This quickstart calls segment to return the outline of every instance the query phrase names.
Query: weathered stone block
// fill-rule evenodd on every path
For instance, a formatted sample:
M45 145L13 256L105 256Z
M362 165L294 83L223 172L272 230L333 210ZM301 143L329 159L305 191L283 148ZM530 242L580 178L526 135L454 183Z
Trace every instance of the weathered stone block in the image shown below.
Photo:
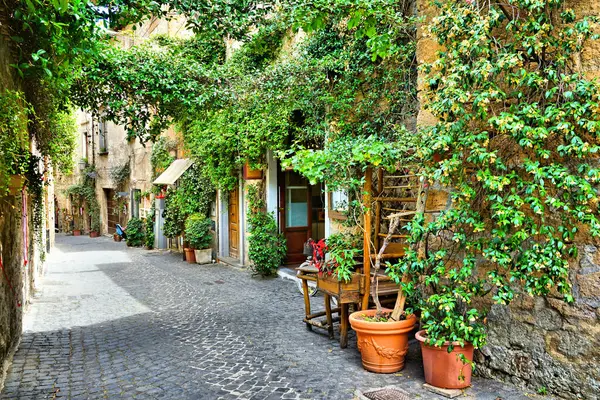
M578 274L576 280L577 278L577 284L579 288L579 292L580 296L600 300L600 272L593 272L595 273L583 274Z

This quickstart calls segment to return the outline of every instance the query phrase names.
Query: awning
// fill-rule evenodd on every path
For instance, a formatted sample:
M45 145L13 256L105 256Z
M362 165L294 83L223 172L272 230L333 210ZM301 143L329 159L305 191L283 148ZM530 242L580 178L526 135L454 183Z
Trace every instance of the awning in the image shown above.
M153 184L160 185L173 185L189 167L193 164L192 160L188 159L177 159L156 179L154 180Z

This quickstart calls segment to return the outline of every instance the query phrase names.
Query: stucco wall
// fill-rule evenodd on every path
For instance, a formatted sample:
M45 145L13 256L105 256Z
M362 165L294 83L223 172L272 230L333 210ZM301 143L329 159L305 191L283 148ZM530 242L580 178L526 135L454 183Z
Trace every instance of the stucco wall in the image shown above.
M592 243L588 237L579 242L580 258L571 264L571 279L576 304L569 306L557 298L521 297L509 307L494 305L488 317L488 343L476 356L476 373L486 377L508 381L535 391L544 388L550 393L566 398L600 399L600 243ZM600 77L600 42L596 41L590 44L579 58L575 60L577 66L591 77ZM433 60L439 47L433 40L423 34L423 30L419 28L418 35L417 57L419 64ZM573 7L579 16L600 14L600 3L594 0L578 0L568 2L567 7ZM418 12L425 17L423 24L427 24L434 12L428 0L418 0ZM418 120L420 126L432 124L436 121L431 114L420 109ZM425 79L422 70L418 81ZM486 268L480 265L482 271Z

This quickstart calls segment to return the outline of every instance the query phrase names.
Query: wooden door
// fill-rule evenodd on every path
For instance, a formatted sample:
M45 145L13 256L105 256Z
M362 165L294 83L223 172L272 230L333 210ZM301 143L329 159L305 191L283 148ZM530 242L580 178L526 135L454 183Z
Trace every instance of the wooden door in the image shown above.
M228 211L229 219L229 256L235 258L239 258L239 191L236 187L236 189L230 192L229 199Z
M284 171L280 177L280 213L281 229L285 236L287 243L287 251L286 264L298 264L307 259L303 253L304 247L304 243L310 238L312 221L311 204L311 191L307 180L296 172L292 171Z
M119 201L115 199L116 192L112 189L103 189L106 197L107 209L107 226L109 234L114 234L116 231L116 224L120 224L123 228L126 227L127 221L127 213L123 208L123 204L124 200Z
M104 189L107 205L107 217L108 233L113 235L116 231L116 224L119 223L119 216L117 208L117 203L114 199L115 192L111 189Z

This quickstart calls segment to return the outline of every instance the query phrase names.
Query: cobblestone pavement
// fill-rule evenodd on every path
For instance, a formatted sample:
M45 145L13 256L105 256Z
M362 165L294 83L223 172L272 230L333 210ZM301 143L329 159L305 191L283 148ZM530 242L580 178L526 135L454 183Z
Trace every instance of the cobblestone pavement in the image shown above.
M362 369L354 338L350 336L350 346L343 350L323 333L307 331L303 323L303 301L293 282L280 279L253 279L248 272L224 265L189 265L183 262L180 255L130 248L106 238L60 236L47 264L47 271L26 316L24 336L10 368L0 399L88 398L242 399L352 399L354 390L396 385L420 399L438 399L422 389L422 371L416 343L412 344L407 367L401 373L389 375L371 374ZM492 399L528 399L525 395L510 386L482 379L474 379L474 389L467 390L463 398ZM316 296L314 306L323 301Z

